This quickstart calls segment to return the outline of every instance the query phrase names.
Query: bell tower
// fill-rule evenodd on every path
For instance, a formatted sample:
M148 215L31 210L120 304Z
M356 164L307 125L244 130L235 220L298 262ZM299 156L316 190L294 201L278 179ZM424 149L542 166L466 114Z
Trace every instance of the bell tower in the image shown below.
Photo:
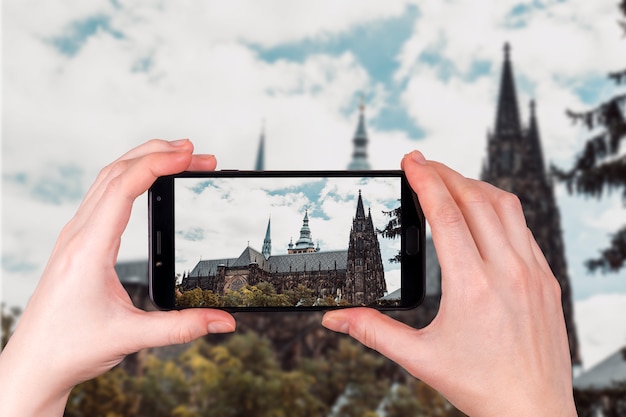
M347 258L347 267L345 291L344 297L354 305L366 305L385 295L387 290L384 275L384 271L378 238L372 222L371 212L365 215L361 191L359 190L356 212L350 234Z
M352 155L352 159L348 167L348 170L367 170L371 169L367 157L367 145L369 140L368 137L365 122L365 105L362 97L359 107L360 114L358 124L352 141L354 146L354 150Z
M563 309L567 328L572 364L577 365L581 363L573 314L573 307L570 280L568 274L559 211L554 194L553 184L545 169L536 111L536 104L533 99L530 103L530 120L527 128L523 129L520 121L512 65L510 58L510 47L508 43L504 46L504 57L494 132L487 135L487 156L484 162L481 179L516 195L520 198L527 224L548 262L561 287Z

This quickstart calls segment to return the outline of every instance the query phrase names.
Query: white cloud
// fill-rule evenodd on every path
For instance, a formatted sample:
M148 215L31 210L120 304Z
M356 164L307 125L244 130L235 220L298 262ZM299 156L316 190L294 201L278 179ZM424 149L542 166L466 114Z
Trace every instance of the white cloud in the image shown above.
M494 105L497 85L493 79L484 77L471 84L463 82L456 77L445 82L439 78L435 69L429 68L422 68L414 74L407 86L402 98L409 110L411 115L425 131L425 140L415 144L423 151L427 158L441 161L446 163L468 176L475 177L479 175L487 139L487 128L495 113Z
M3 59L4 119L3 168L7 173L27 172L34 178L46 178L49 166L76 163L84 169L81 184L85 189L101 167L131 147L153 137L192 137L198 151L217 154L220 168L252 168L262 119L266 119L266 167L278 169L344 169L349 161L358 114L356 108L347 118L345 113L360 91L374 91L366 116L375 118L390 93L370 76L351 52L336 57L319 53L299 62L263 62L250 43L268 47L310 39L329 39L359 25L402 14L407 2L364 2L349 7L333 2L204 2L131 2L116 10L112 2L12 0L4 3L3 36L11 42L4 42ZM598 76L621 66L623 43L616 22L618 16L614 3L571 0L543 2L546 8L523 15L524 29L504 27L504 16L517 2L468 1L416 2L419 12L413 33L398 56L399 68L394 78L408 86L400 102L426 133L424 141L410 141L405 132L368 128L370 160L374 168L398 168L402 154L419 147L427 157L442 160L470 177L478 175L486 143L486 133L493 125L503 42L511 41L515 75L530 86L517 85L524 123L528 117L527 101L535 95L546 160L569 161L585 136L563 114L565 108L586 108L571 90L581 77ZM15 189L4 187L5 241L11 241L13 254L43 267L55 236L74 210L71 204L55 208L45 206L47 222L29 225L42 207L23 195L15 199ZM124 35L120 38L103 29L92 34L72 58L58 53L50 41L71 34L72 22L96 16L108 16L111 29ZM146 199L138 201L121 248L121 259L146 258ZM442 81L436 69L416 59L428 49L454 65L448 79ZM13 294L31 292L20 286L25 282L31 289L39 273L28 276L5 275ZM467 76L477 60L492 63L487 75L472 78ZM143 61L146 71L132 71ZM33 244L34 235L45 237ZM597 233L586 227L581 233Z
M400 184L397 178L378 178L365 181L359 178L330 178L322 189L320 180L286 178L278 179L218 179L198 194L193 185L205 180L182 180L176 191L176 219L175 223L177 256L182 257L176 271L191 270L200 258L205 259L236 258L249 245L257 250L261 250L269 216L271 221L272 255L286 254L290 238L294 243L299 239L305 210L308 210L309 226L314 244L319 244L322 251L347 249L351 225L356 212L358 193L361 189L365 215L371 210L374 226L382 229L388 220L381 212L396 207L400 194ZM384 260L393 257L399 248L400 240L379 239ZM318 191L311 192L311 186Z
M575 303L575 321L577 326L579 342L585 370L590 368L620 348L626 346L626 323L622 318L626 316L626 294L600 294Z

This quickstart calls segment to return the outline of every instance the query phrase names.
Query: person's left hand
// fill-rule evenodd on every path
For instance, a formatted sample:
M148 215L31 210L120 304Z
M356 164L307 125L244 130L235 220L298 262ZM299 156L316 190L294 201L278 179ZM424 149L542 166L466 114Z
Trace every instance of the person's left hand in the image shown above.
M148 312L135 308L114 270L122 234L127 224L135 198L145 192L157 177L187 170L214 170L217 162L212 155L192 155L193 146L189 140L173 141L152 140L132 150L102 170L81 204L76 214L62 231L38 285L9 343L0 357L0 415L62 415L70 391L75 385L105 372L117 364L127 355L145 348L185 343L209 333L232 332L235 328L235 321L229 313L220 310L202 309L162 312Z

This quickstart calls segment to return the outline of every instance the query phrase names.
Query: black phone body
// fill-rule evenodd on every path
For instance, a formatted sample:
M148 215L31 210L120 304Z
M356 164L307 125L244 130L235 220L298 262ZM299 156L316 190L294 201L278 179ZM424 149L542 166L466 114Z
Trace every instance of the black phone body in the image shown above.
M158 178L148 192L149 218L149 253L150 297L158 308L167 310L194 307L221 308L230 311L259 311L320 310L358 306L367 306L385 310L413 308L422 302L425 291L425 220L417 197L410 187L402 170L384 171L235 171L187 172Z

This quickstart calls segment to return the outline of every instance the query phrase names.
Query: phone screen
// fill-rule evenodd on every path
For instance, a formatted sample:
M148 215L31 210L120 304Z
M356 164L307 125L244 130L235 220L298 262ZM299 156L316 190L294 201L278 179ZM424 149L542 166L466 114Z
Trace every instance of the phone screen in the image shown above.
M389 176L217 177L174 177L173 182L173 271L175 308L202 307L235 308L329 308L354 306L403 307L406 303L403 297L402 235L400 231L403 177Z

